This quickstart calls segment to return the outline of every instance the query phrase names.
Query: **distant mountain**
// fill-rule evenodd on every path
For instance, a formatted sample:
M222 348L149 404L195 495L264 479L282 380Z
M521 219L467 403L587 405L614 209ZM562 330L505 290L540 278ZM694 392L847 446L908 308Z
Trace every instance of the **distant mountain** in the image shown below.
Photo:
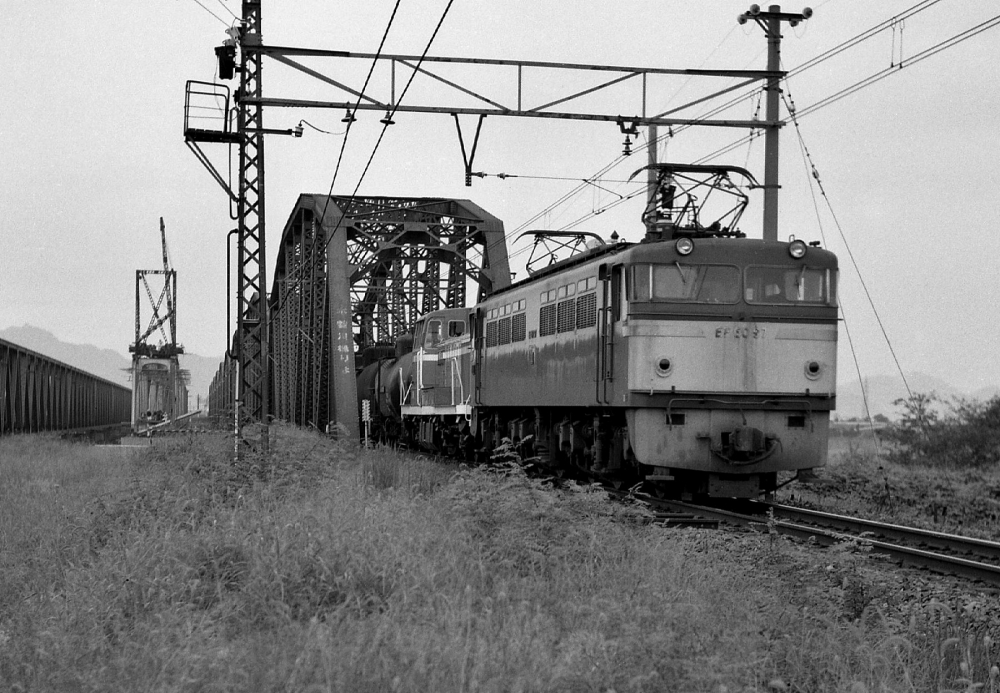
M130 379L131 357L109 349L101 349L92 345L75 344L63 342L46 330L28 325L0 329L0 338L116 383L131 387ZM207 397L211 381L223 357L204 357L193 354L185 354L180 357L181 368L189 370L191 375L189 386L190 404L192 410L196 407L199 394L203 402Z
M902 408L892 403L898 399L907 399L908 393L901 376L878 375L865 378L863 382L871 416L882 414L892 419L897 419L902 412ZM911 393L935 394L947 404L956 397L986 401L1000 393L1000 387L994 386L981 388L971 393L961 391L940 378L922 373L911 373L906 375ZM855 381L838 387L836 416L841 419L866 417L861 385Z

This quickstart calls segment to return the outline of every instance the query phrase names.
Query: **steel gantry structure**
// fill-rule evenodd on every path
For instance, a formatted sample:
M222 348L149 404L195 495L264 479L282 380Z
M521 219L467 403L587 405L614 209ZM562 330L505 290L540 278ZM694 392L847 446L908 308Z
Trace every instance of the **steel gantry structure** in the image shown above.
M141 428L169 422L187 413L189 372L180 368L179 358L185 348L177 342L177 273L169 264L164 219L160 217L160 234L163 270L136 270L135 305L135 341L128 347L132 357L131 375L133 386L133 397L131 421L134 432L139 433ZM143 289L147 299L150 318L146 329L142 329L142 301ZM161 279L159 294L155 299L150 277ZM151 337L159 331L159 344L151 343Z
M264 108L317 108L345 110L349 127L359 111L381 111L387 127L398 112L449 114L456 119L467 184L471 184L473 162L483 121L488 116L526 117L615 123L626 138L626 151L638 127L685 125L761 129L766 133L764 238L777 237L777 134L780 127L779 100L781 22L796 24L812 15L809 9L800 14L783 13L776 4L763 11L756 4L738 18L740 22L754 21L763 28L768 39L768 68L764 70L696 70L510 60L364 53L270 45L262 41L260 0L243 0L242 19L228 41L216 49L221 79L229 79L239 72L240 85L234 100L235 128L229 113L229 90L222 85L188 81L185 105L185 141L229 195L238 224L237 328L229 360L239 365L235 375L226 376L238 386L232 401L238 438L245 423L263 423L260 441L266 449L271 360L267 305L275 299L265 297L264 134L301 135L301 128L267 129L263 123ZM405 286L404 272L423 252L429 257L448 244L428 235L429 248L406 258L375 262L364 277L371 283L363 289L330 293L333 330L353 311L350 323L360 326L360 336L407 323L406 311L426 310L437 301L420 293L430 286L439 287L434 278L410 279L410 292L387 293L381 286ZM763 80L768 95L765 120L716 119L686 116L684 110ZM264 57L315 79L336 91L336 97L324 100L265 96L261 78ZM648 113L649 103L666 101L666 93L657 99L655 78L665 75L736 79L734 83L661 113ZM388 64L392 75L385 94L305 64L309 60L357 60ZM535 103L524 103L527 73L538 78L538 92L566 81L546 78L554 72L603 75L604 82L570 93L549 94ZM622 115L621 102L614 111L594 112L566 110L583 98L620 85L637 90L630 100L632 115ZM237 193L198 145L205 142L223 142L239 146L239 181ZM396 70L423 77L446 92L432 103L401 102L407 88L397 93ZM507 86L514 93L507 97L488 94L475 81L500 89L503 81L482 70L511 70ZM479 116L472 151L467 151L458 117L464 115ZM348 262L373 260L364 253L373 251L359 240L354 257L345 252L336 259L346 267L336 270L348 276ZM460 66L475 74L467 82L441 72L444 66ZM332 240L354 210L341 208L340 219L334 222ZM196 117L213 118L217 121L207 129L193 122ZM210 115L196 115L197 108ZM353 364L353 353L345 356Z

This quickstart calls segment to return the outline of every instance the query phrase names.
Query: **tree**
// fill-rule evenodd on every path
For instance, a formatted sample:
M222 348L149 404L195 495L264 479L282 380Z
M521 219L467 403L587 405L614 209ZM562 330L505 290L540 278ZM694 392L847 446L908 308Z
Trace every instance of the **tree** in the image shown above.
M888 454L890 460L905 464L915 463L951 467L980 467L1000 462L1000 395L985 402L956 398L945 404L934 392L915 394L908 398L895 400L894 405L904 408L899 422L887 426L883 434L885 439L894 444Z

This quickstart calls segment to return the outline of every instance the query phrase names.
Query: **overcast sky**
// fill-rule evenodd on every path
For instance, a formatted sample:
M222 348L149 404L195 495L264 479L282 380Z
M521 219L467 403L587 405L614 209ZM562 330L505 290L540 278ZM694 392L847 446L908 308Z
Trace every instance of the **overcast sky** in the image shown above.
M215 48L241 7L236 0L81 0L77 2L2 0L0 108L0 328L28 323L48 330L64 341L93 344L125 353L134 336L134 270L160 267L158 218L165 218L172 262L179 275L179 340L194 354L221 354L226 345L226 233L233 227L225 195L183 143L184 82L216 79ZM902 367L939 376L964 389L1000 384L1000 326L994 297L1000 272L1000 67L1000 29L991 29L910 66L913 56L997 15L995 2L940 0L904 23L791 78L787 89L799 110L902 60L903 67L877 83L802 118L799 130L819 173L840 228L821 199L819 222L794 127L782 129L780 236L820 240L841 257L841 302L863 375L891 373L895 367L847 248L854 258ZM436 55L684 68L764 69L766 41L759 27L735 23L750 4L736 1L455 0L430 53ZM622 136L615 125L488 117L474 169L523 177L478 179L467 189L453 120L448 116L398 113L360 189L363 194L470 198L515 230L621 154ZM264 1L262 22L265 43L374 53L395 2ZM269 269L285 222L299 193L326 193L342 138L307 128L302 139L272 137L266 147L266 198ZM916 0L819 0L809 22L784 30L783 66L793 68L918 4ZM636 153L587 190L530 225L555 229L584 217L574 228L638 241L643 234L638 200L596 215L590 214L636 188L622 182L646 161L640 136ZM385 51L420 54L446 4L446 0L402 0ZM334 193L351 194L381 130L380 114L362 113L351 134ZM660 160L691 163L743 136L744 131L694 127L661 147ZM263 80L265 96L342 100L337 91L266 59ZM672 79L651 85L649 111L658 113L733 81ZM301 119L331 133L343 132L340 111L268 110L267 127L290 128ZM524 97L547 101L598 80L527 77ZM639 92L622 88L589 98L580 108L627 114L640 111ZM712 162L745 165L762 180L762 138ZM487 73L468 82L486 92L510 96L511 73ZM762 198L753 192L742 230L759 237ZM356 75L366 64L310 61L331 77ZM857 379L845 332L841 331L840 383ZM748 99L724 114L748 120L757 106ZM225 149L205 144L205 149L225 171ZM437 97L417 79L412 99ZM472 105L451 97L444 105Z

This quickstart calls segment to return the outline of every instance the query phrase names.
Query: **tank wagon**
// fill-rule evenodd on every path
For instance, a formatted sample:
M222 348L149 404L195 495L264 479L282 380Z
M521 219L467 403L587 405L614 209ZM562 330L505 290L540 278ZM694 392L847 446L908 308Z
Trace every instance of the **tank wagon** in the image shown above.
M437 311L424 315L413 332L397 342L395 355L370 362L359 374L359 398L369 400L376 435L466 457L485 456L506 438L518 446L522 456L553 467L575 467L622 480L638 477L675 496L754 497L777 488L779 472L799 473L825 464L830 413L835 407L838 266L835 254L801 240L771 241L747 238L730 226L700 224L695 214L686 224L672 190L656 213L643 242L598 245L497 292L475 307ZM673 182L684 169L659 165L662 181Z

